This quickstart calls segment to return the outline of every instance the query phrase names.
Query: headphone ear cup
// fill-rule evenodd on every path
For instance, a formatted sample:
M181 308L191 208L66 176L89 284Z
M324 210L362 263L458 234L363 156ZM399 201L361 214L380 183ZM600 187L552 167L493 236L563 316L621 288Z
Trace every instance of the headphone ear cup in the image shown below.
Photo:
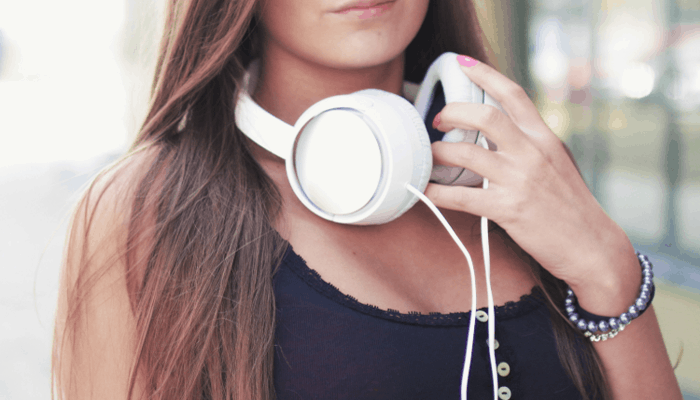
M482 176L468 169L464 168L438 166L433 169L432 179L438 176L444 177L448 175L451 180L448 184L458 186L475 186L480 184L484 181ZM507 115L500 103L483 90L483 104L495 107L500 111ZM474 136L469 138L469 142L478 143L478 141L481 137L485 137L489 149L493 151L497 150L496 144L490 140L480 131ZM470 84L478 88L474 83ZM438 179L438 183L441 183Z
M297 138L287 161L287 173L292 187L302 203L319 216L335 222L362 225L387 223L397 218L413 206L419 199L405 188L409 184L423 192L427 186L432 166L432 155L427 131L423 122L411 103L399 96L376 89L368 89L348 95L335 96L318 102L301 115L296 124ZM368 148L378 149L378 157L370 157L370 168L367 174L368 161L359 157Z
M466 76L461 69L457 61L457 54L448 52L441 55L429 68L418 92L416 99L416 108L421 116L425 117L435 102L447 104L455 102L463 102L492 105L505 113L500 104ZM481 176L465 168L441 166L434 166L430 179L440 184L464 186L476 186L484 180ZM441 140L448 142L460 142L477 143L484 133L474 130L453 129L442 136ZM495 150L497 146L487 138L489 149ZM439 100L435 98L435 92L441 93L445 96ZM439 91L436 90L440 83L443 90Z

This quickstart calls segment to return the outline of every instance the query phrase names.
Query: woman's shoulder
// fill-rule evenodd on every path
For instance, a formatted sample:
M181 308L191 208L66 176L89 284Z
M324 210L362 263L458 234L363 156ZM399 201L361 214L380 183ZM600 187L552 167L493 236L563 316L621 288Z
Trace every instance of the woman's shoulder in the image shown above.
M138 186L145 176L146 172L157 157L157 148L145 148L127 154L112 164L102 169L92 180L84 190L74 208L70 229L69 247L83 246L98 247L104 252L104 243L96 243L109 237L114 245L115 235L119 236L125 234L129 223L133 201L138 190Z
M156 161L160 151L160 146L154 145L141 147L131 151L112 164L105 167L95 176L83 193L75 209L74 220L84 219L79 213L86 214L94 218L96 223L102 220L108 220L112 222L124 222L128 219L134 198L137 194L139 186L143 180L147 178L149 170ZM122 225L106 224L114 230Z
M157 184L157 178L150 178L152 168L158 159L161 148L156 145L138 147L98 173L82 194L74 210L67 242L65 268L79 268L88 270L73 270L74 274L81 274L87 272L96 272L96 269L111 264L124 264L126 260L127 248L134 239L128 235L137 227L139 231L149 231L155 224L155 216L148 208L150 201L155 195L154 188ZM137 198L142 205L138 216L134 215ZM148 178L150 185L142 185ZM129 251L139 250L138 246Z
M115 162L105 167L97 173L81 197L82 201L79 205L95 210L103 201L117 207L127 206L122 201L128 195L134 195L138 185L146 176L149 169L156 161L161 150L159 144L140 147L130 151Z

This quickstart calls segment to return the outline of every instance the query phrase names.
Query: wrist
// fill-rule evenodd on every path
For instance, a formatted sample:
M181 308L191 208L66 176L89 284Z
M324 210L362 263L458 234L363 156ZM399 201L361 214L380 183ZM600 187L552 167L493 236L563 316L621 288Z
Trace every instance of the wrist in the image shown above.
M604 341L614 337L630 323L644 312L649 306L654 296L653 271L652 273L653 266L646 255L636 254L642 273L643 278L639 290L639 294L631 306L617 317L604 316L593 314L579 306L576 296L571 287L567 291L567 296L564 303L568 319L592 341Z
M615 316L625 312L638 296L642 273L634 248L625 235L624 241L620 241L617 246L610 246L610 254L605 256L601 261L591 266L585 275L576 281L568 283L576 295L580 307L591 313L606 316Z

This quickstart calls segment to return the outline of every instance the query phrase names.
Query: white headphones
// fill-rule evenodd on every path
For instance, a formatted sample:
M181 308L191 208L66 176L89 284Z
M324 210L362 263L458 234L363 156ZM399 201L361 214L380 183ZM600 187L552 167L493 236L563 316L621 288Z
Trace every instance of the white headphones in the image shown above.
M236 123L240 130L256 143L286 161L287 174L293 190L303 204L320 217L339 223L364 225L385 223L399 217L418 201L418 197L405 188L409 184L423 192L430 180L443 184L460 185L477 185L483 180L480 176L464 168L433 166L429 135L424 121L433 101L437 83L441 81L447 103L458 102L482 103L492 105L502 110L500 104L469 80L459 67L456 53L443 53L430 67L416 97L415 106L400 96L376 89L368 89L345 95L334 96L317 102L304 112L292 127L269 113L252 100L250 96L256 86L259 73L258 60L252 62L244 78L244 86L240 92L235 112ZM481 136L480 132L455 129L444 135L443 141L476 143ZM489 148L495 149L495 145L489 142Z

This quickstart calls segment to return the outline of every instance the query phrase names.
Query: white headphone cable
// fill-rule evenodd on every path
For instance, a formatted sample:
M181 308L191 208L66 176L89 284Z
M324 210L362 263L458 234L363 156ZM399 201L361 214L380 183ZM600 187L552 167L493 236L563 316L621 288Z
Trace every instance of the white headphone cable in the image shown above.
M498 380L496 368L495 349L494 343L495 341L495 310L491 283L490 256L490 248L488 236L488 218L481 216L481 229L482 247L485 271L485 275L487 290L488 312L488 322L487 326L488 332L488 341L489 357L491 366L492 382L494 390L494 400L498 399ZM489 151L488 143L483 135L478 138L478 144ZM486 177L483 177L483 189L488 189L489 181Z
M476 312L476 286L473 262L469 253L452 228L437 207L420 191L408 183L405 187L429 207L443 225L464 255L469 265L472 289L471 294L471 309L467 343L461 383L461 400L467 400L467 388L473 350L474 333ZM494 303L490 280L490 259L488 235L488 218L481 216L481 224L482 250L483 248L487 291L488 307L488 340L489 354L493 386L494 400L498 398L497 391L498 386L495 359L494 339L495 333L495 316ZM478 141L481 146L488 149L488 145L483 135ZM483 177L483 188L488 189L488 179Z
M476 286L473 263L469 253L452 228L438 209L426 196L417 189L409 184L405 187L414 194L428 206L441 222L467 259L470 271L471 283L472 288L471 295L471 309L466 351L461 383L461 399L466 400L466 392L472 356L474 335L476 307Z

